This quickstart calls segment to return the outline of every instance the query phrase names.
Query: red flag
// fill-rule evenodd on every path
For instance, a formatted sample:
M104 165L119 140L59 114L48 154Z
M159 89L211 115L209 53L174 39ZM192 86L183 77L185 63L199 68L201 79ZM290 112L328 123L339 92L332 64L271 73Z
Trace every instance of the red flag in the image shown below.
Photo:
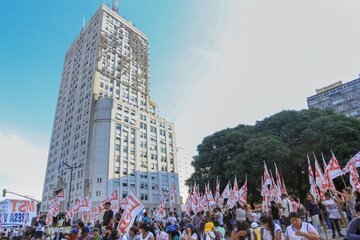
M207 185L205 188L205 194L208 204L209 207L211 207L215 205L215 203L212 192L211 191L209 184L209 181Z
M139 198L133 192L129 192L129 193L126 198L127 198L128 203L127 208L126 208L118 225L117 229L119 233L124 234L128 233L130 228L133 224L135 218L139 212L143 210L144 206L141 202Z
M169 195L170 209L173 209L175 204L176 204L175 197L176 190L176 186L175 182L174 182L170 190Z
M328 165L327 165L323 156L321 157L323 157L322 161L323 159L324 169L324 180L326 183L327 184L323 184L327 186L327 188L334 189L335 189L335 186L333 182L331 177L330 176L330 169Z
M271 183L271 180L269 172L265 162L264 160L264 179L263 179L265 184L268 185L272 184Z
M276 183L279 189L281 189L281 185L282 185L281 181L281 177L278 170L276 163L274 163L275 167L275 175Z
M324 177L323 173L316 157L314 153L315 161L315 181L317 186L321 189L326 190L328 187Z
M345 173L350 172L351 168L350 164L353 163L355 167L356 168L360 167L360 152L359 152L354 156L352 157L344 168L343 171Z
M308 162L308 170L309 178L310 188L310 192L313 196L316 202L317 201L320 199L319 193L318 193L314 177L314 175L311 165L310 161L309 156L307 156Z
M360 188L359 175L354 163L352 162L350 165L350 183L352 186L352 190L353 192L357 191L360 192Z
M239 202L245 205L247 202L247 176L246 174L246 179L243 185L239 191Z
M230 209L234 207L234 206L238 201L238 190L239 192L237 181L236 176L235 176L233 188L231 192L230 193L229 199L228 199L227 203L227 207Z
M336 158L332 152L332 157L326 169L327 169L328 173L330 178L333 179L337 177L342 175L343 173L337 159Z
M283 177L282 179L282 187L281 192L284 194L288 195L288 194L284 181Z

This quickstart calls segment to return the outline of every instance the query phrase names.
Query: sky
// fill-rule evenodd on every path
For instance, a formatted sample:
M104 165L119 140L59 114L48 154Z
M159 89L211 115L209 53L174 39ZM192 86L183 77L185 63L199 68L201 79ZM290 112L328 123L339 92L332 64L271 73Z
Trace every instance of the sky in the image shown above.
M307 108L306 98L315 94L315 90L340 80L347 82L359 77L360 68L360 2L356 0L343 1L331 0L303 0L299 1L277 0L173 0L120 0L120 14L132 22L147 35L150 43L151 79L151 98L159 105L161 114L175 123L177 146L185 148L188 153L195 155L197 146L203 138L217 131L240 124L250 124L283 110ZM50 138L65 52L79 33L84 19L89 20L102 3L111 4L111 0L73 0L51 1L3 0L0 10L0 81L1 85L0 104L0 187L39 199L41 196Z

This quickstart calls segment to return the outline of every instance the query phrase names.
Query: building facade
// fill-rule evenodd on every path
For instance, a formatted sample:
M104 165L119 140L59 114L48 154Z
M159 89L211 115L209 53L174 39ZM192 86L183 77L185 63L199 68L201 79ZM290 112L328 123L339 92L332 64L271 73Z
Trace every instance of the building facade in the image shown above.
M149 43L147 37L133 25L107 6L102 5L91 19L83 28L66 53L60 89L58 96L44 183L41 211L45 212L49 208L46 201L64 188L66 200L63 205L63 210L73 205L77 199L89 196L94 205L102 200L114 190L118 190L122 198L131 190L135 191L148 208L157 208L161 194L167 192L174 182L177 186L176 203L180 205L178 167L174 124L161 117L157 105L150 99L150 74Z
M317 94L307 98L307 103L309 108L328 109L332 109L337 112L350 116L360 118L360 78L354 80L344 84L341 81L317 90L316 91Z
M188 197L189 188L186 184L186 180L188 180L195 171L195 169L192 164L193 158L193 156L188 153L184 148L178 146L177 151L177 155L179 162L179 186L180 192L181 204L184 204L186 200L187 195Z

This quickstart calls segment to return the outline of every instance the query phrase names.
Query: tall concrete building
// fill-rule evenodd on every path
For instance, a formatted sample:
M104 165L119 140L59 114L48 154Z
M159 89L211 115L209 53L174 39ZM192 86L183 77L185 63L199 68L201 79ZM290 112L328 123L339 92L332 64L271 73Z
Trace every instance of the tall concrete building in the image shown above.
M150 90L150 76L149 43L145 34L123 18L115 11L103 4L91 19L83 28L66 53L60 89L58 95L57 103L44 182L41 211L47 211L48 205L47 200L64 188L66 201L61 208L65 209L74 204L77 199L89 196L94 205L102 200L114 190L118 190L122 198L131 189L136 192L147 207L152 208L157 207L161 194L168 191L174 182L177 186L176 203L180 205L178 169L174 124L160 117L157 104L151 101Z
M177 156L179 160L179 186L180 192L181 202L183 205L188 195L189 187L185 184L186 182L191 176L195 171L195 170L192 164L191 164L193 160L193 156L187 152L184 148L178 146L177 151Z
M344 84L340 81L320 89L316 89L316 95L311 96L307 98L307 103L309 108L327 109L328 108L332 109L337 112L342 113L348 116L360 117L360 78L354 80Z

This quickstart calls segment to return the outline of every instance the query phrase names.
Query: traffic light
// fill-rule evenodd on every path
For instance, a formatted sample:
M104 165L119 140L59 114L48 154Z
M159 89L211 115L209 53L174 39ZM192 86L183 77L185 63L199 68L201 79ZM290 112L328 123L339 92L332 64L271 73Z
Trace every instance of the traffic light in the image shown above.
M5 197L6 195L6 189L3 189L3 195L1 196Z

